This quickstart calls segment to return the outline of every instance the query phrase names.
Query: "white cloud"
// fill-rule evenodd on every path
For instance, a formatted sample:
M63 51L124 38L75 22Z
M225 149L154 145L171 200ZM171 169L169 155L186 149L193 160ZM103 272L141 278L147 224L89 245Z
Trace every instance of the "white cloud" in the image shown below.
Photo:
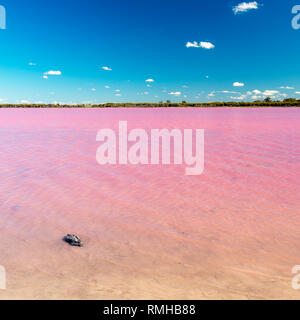
M283 86L279 88L282 89L293 90L296 88L288 86Z
M108 89L111 87L107 85L106 84L105 88Z
M102 69L106 71L112 71L112 69L106 66L103 66Z
M197 43L196 41L192 42L187 42L186 47L189 48L193 47L194 48L203 48L209 50L215 48L215 45L211 44L213 43L207 42L201 42Z
M119 92L120 92L120 89L117 89L114 91Z
M209 92L208 97L214 97L215 95L213 92L211 93L210 94Z
M300 92L298 91L296 91L295 94L300 94Z
M239 92L231 91L223 90L225 91L218 91L219 93L230 94L241 94Z
M208 42L200 42L200 44L201 48L208 49L208 50L211 49L215 48L215 47L212 43Z
M190 42L187 42L186 47L188 48L192 47L199 48L200 47L196 41L192 42L194 43Z
M156 81L152 79L148 79L144 81L150 83L152 83Z
M21 100L21 104L28 104L31 103L27 100Z
M91 91L96 91L96 89L95 88L91 88Z
M255 89L255 90L247 92L246 96L251 96L252 99L256 100L260 99L264 99L267 97L275 98L279 98L284 97L285 99L288 95L285 93L281 93L277 90L268 90L262 91Z
M242 96L236 97L231 96L230 98L234 100L241 100L245 99L245 97L243 94Z
M49 71L44 73L44 75L48 76L49 75L53 75L58 76L62 75L62 72L60 71L55 71L51 70Z
M236 15L237 14L249 11L250 10L258 9L259 4L255 1L251 2L245 2L241 3L234 7L233 6L233 11Z
M272 90L264 90L266 91L262 92L262 95L267 96L273 96L280 93L278 92L280 91Z
M252 91L255 95L258 95L263 93L259 90L256 89ZM252 93L251 92L247 93L251 95Z
M233 85L235 87L243 87L246 85L244 83L238 82L234 82Z
M36 63L30 62L29 61L29 65L32 66L36 66Z
M181 92L170 92L169 95L180 96L181 94Z
M43 77L44 79L48 79L48 76L44 75Z
M117 94L114 96L121 97L121 94Z

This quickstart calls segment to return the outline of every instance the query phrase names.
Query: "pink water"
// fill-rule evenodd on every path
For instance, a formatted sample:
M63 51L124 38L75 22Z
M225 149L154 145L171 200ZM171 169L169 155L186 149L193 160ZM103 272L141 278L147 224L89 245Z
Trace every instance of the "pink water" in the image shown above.
M300 298L300 292L291 288L292 266L300 264L300 110L289 108L247 109L230 108L222 109L0 109L0 264L7 269L7 291L0 290L0 298L47 299L81 298L85 299L136 298L172 299L249 298ZM119 120L127 120L130 128L180 128L205 129L205 172L199 176L184 176L184 166L101 166L96 162L96 151L99 145L96 141L97 130L104 128L117 128ZM67 233L77 233L84 242L84 248L72 248L60 240Z

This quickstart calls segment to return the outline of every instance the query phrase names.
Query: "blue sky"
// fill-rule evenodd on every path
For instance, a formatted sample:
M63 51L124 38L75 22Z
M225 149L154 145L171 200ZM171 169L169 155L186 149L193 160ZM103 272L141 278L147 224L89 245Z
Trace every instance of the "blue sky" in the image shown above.
M300 97L300 31L292 28L292 8L298 2L285 0L263 0L259 1L223 0L213 1L191 0L129 0L41 1L0 0L0 4L6 8L6 30L0 30L0 103L42 102L47 103L157 102L166 100L200 102L262 99L269 96L273 98Z

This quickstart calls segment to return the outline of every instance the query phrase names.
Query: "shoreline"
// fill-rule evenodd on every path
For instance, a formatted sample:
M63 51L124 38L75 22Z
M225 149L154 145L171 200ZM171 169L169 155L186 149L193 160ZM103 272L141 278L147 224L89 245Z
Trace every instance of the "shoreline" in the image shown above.
M75 105L59 104L30 104L26 105L22 104L0 104L0 109L36 109L43 108L47 109L51 108L56 109L62 108L75 109L81 108L86 109L108 109L112 108L129 109L135 108L146 109L178 108L193 109L207 109L214 108L212 109L243 108L251 108L255 109L262 108L300 108L300 99L297 104L289 104L281 102L269 104L267 103L258 104L246 103L226 103L228 102L220 103L207 103L209 104L201 103L190 104L174 103L164 103L160 104L150 103L115 103L99 104L91 105L79 104Z

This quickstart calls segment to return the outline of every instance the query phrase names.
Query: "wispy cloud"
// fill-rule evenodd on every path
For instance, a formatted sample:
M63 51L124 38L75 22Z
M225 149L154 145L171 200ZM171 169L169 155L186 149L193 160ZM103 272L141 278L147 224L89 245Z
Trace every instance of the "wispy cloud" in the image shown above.
M138 92L137 95L149 95L149 92L145 91L146 92Z
M216 92L227 94L241 94L239 92L233 91L223 90L225 91L218 91Z
M112 71L112 69L106 66L103 66L102 69L106 71Z
M38 64L31 62L29 62L28 65L31 66L36 66Z
M247 97L244 95L242 95L237 97L231 96L230 98L234 100L243 100Z
M237 14L246 12L250 10L254 10L259 8L259 4L255 1L251 2L243 2L239 4L238 5L233 7L233 10L234 14Z
M177 91L179 92L170 92L169 95L180 96L181 94L181 92Z
M155 81L154 79L148 79L146 80L145 81L145 82L152 83L156 82Z
M288 86L283 86L281 87L280 88L280 89L293 90L296 88Z
M215 48L215 45L210 42L199 42L199 43L195 41L193 42L187 42L186 47L189 48L203 48L209 50Z

